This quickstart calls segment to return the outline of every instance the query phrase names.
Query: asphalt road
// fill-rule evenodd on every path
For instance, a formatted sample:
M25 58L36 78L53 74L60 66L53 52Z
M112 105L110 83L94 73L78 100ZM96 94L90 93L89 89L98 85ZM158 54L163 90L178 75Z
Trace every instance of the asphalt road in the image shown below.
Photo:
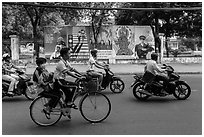
M182 75L182 79L186 80L190 85L192 89L192 93L190 97L186 100L181 101L176 99L172 96L165 97L163 98L153 97L144 102L139 101L135 99L132 93L132 89L129 89L131 82L132 84L133 79L131 75L123 75L121 76L124 81L126 85L124 92L120 94L116 94L112 93L108 88L103 92L110 98L112 105L112 110L110 115L104 122L97 124L91 124L84 120L79 111L75 110L72 111L72 120L68 121L64 116L56 125L49 127L40 127L36 125L31 119L29 113L29 106L31 102L27 100L24 96L11 98L4 98L2 101L2 134L5 135L201 135L202 133L202 75Z

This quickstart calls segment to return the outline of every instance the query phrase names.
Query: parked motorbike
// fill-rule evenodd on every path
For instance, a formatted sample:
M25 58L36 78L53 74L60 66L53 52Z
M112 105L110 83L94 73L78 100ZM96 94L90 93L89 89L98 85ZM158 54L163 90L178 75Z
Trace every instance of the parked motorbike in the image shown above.
M16 71L15 75L17 75L19 77L17 85L17 88L14 89L13 94L14 95L8 94L9 84L10 86L10 81L7 81L2 79L2 98L6 96L10 97L17 96L25 95L26 98L30 100L33 100L36 96L37 98L38 93L37 92L36 85L32 82L30 77L27 76L23 70L16 70L15 73Z
M144 80L144 74L142 77L140 74L140 76L136 74L133 76L135 80L131 86L132 88L133 86L133 94L135 97L136 98L140 100L147 100L149 97L154 96L164 97L168 95L172 95L179 100L183 100L187 99L190 95L191 93L191 89L187 82L185 81L180 80L180 76L174 72L174 68L169 65L163 64L162 68L166 69L169 80L167 87L164 89L163 84L161 81L155 80L155 77L153 77L152 80L150 80L151 78L147 79L151 82L147 83ZM143 93L145 85L146 86L145 90L149 92L151 94L145 94L144 91ZM165 90L168 94L166 94L162 93L162 90Z
M105 67L104 71L106 72L101 74L103 74L103 78L102 85L101 84L102 89L101 90L105 90L110 84L110 90L114 93L120 93L124 90L125 86L124 82L123 81L120 77L116 76L115 75L110 69L108 64L104 63L106 67ZM96 84L96 90L100 90L98 88L99 87L98 84L98 79L94 77L90 76L90 75L87 71L86 75L94 80ZM83 85L79 83L81 83L80 79L77 79L76 82L80 84L81 85Z

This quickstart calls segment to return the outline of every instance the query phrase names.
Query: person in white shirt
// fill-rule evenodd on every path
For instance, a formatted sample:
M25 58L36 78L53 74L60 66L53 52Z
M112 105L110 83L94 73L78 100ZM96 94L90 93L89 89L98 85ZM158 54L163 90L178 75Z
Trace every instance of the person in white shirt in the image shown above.
M55 50L51 55L50 58L50 60L56 59L60 59L60 52L61 46L60 45L56 45Z
M97 51L98 50L94 49L92 50L91 51L91 55L88 62L88 71L87 71L89 75L91 75L93 77L97 77L99 82L99 86L101 89L101 85L103 80L103 74L99 72L95 71L95 67L100 68L98 69L103 69L106 67L104 66L99 63L98 64L97 57Z
M61 60L58 63L54 72L54 77L53 90L52 95L56 96L56 98L51 98L49 102L49 106L55 107L57 102L59 101L61 95L60 90L60 89L64 92L65 96L65 103L66 103L68 107L76 109L78 109L76 105L74 103L72 99L74 94L76 90L76 86L78 86L78 84L74 82L70 81L69 77L66 76L72 76L70 77L82 79L83 77L77 70L72 67L69 61L70 55L70 48L66 47L67 48L62 48L60 51ZM48 110L46 107L46 112L48 111L50 107L48 107ZM70 114L69 116L68 114L68 118L71 118ZM73 87L70 87L71 86Z
M163 81L163 86L165 90L168 83L168 79L169 81L168 77L164 74L166 70L167 69L162 69L158 66L157 61L158 57L157 53L152 53L151 56L151 60L148 61L145 67L145 71L151 72L151 73L155 75L155 79L159 81ZM169 93L166 93L163 89L163 92L161 93L167 94Z

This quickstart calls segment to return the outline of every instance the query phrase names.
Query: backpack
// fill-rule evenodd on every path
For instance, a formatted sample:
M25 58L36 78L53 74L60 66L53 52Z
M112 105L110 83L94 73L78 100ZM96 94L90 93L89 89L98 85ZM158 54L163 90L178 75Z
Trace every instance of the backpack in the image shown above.
M41 74L42 74L42 70L37 67L33 74L33 81L37 83L38 83L38 80Z

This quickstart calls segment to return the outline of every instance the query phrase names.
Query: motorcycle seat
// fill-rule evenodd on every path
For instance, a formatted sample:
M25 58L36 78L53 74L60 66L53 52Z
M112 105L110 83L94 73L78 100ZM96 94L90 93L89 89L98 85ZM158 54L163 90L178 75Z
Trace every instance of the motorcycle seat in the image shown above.
M11 83L9 82L11 81L7 80L2 79L2 82Z
M155 78L155 75L152 73L148 71L145 71L144 75L142 77L142 81L144 81L146 83L152 83Z

